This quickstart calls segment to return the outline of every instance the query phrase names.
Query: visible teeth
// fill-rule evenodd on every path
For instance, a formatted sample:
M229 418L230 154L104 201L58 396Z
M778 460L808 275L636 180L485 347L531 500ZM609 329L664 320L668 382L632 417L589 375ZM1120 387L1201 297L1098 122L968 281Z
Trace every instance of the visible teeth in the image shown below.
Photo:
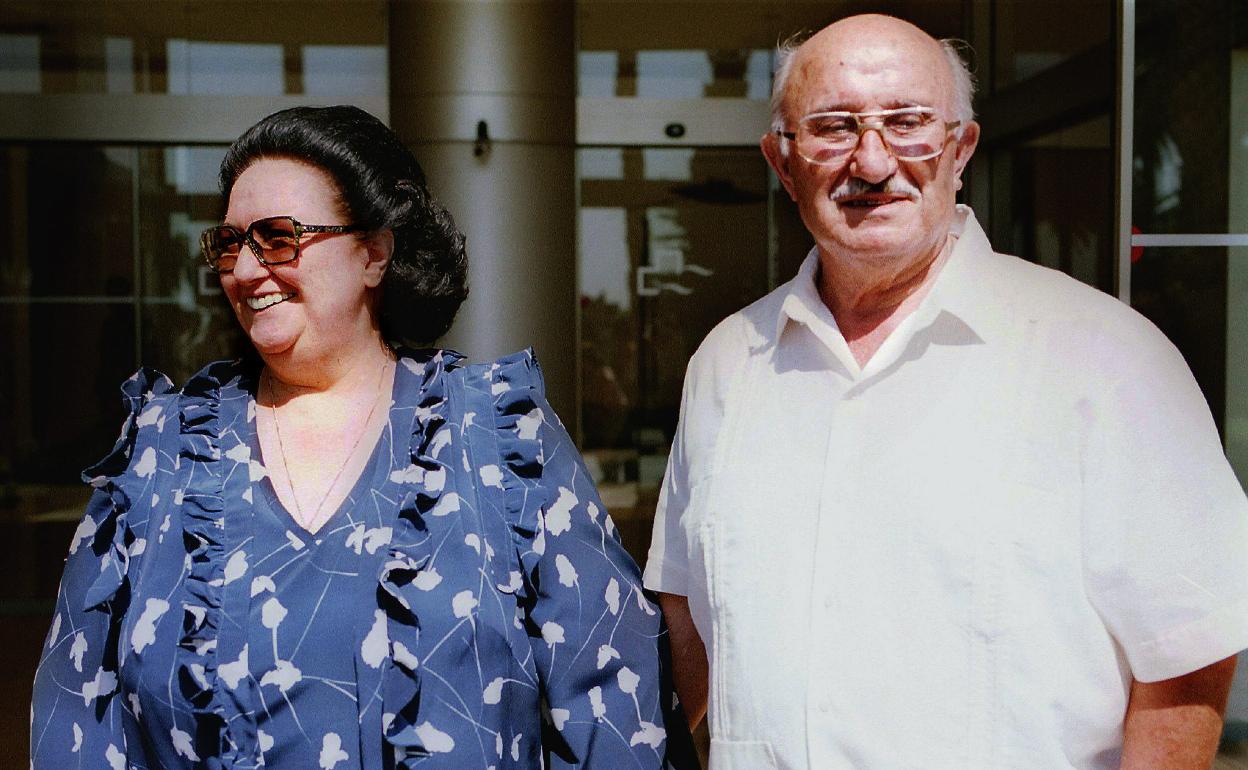
M246 298L246 303L251 310L255 311L261 310L273 305L292 298L296 295L292 293L274 293L256 297L250 297Z

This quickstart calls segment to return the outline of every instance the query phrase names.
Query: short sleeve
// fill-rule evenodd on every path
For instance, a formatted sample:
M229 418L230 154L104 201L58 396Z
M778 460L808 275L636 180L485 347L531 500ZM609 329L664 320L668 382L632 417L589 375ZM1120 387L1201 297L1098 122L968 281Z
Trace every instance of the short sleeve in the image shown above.
M686 415L689 401L689 378L687 374L683 391L679 420L664 476L655 513L652 538L644 574L644 584L648 590L684 596L689 594L688 542L681 519L690 502L689 440Z
M1115 372L1090 411L1083 504L1085 581L1089 598L1126 655L1135 679L1147 682L1178 677L1248 648L1248 502L1224 454L1207 404L1180 353L1150 324L1124 353L1107 356L1118 361Z
M644 585L648 590L685 596L689 595L691 588L690 543L688 533L693 521L689 518L696 488L710 475L713 466L716 442L723 422L725 393L741 371L732 353L738 340L737 317L731 316L714 329L690 360L683 385L680 413L656 509L652 537L644 574Z

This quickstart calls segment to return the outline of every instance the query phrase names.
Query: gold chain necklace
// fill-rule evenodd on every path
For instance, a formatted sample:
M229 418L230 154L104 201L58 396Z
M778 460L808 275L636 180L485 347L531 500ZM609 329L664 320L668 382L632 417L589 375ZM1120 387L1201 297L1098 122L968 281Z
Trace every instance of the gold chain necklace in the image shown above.
M270 408L273 419L275 431L279 446L279 452L286 475L287 486L295 506L295 518L302 528L310 532L313 524L317 521L325 502L333 491L367 431L377 407L382 397L382 386L385 372L390 362L387 358L383 363L379 373L376 396L360 431L327 489L321 498L309 519L304 518L297 494L293 486L293 478L290 472L282 438L276 407L276 395L270 370L266 367L265 372L271 399Z

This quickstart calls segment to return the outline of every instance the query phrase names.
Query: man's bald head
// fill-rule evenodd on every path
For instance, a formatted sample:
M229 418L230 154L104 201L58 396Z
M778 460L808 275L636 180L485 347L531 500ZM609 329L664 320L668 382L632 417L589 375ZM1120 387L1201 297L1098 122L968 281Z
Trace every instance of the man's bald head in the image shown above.
M974 117L972 103L974 91L974 80L954 41L936 39L909 22L886 15L866 14L847 18L830 25L804 41L794 39L781 45L777 50L777 63L770 104L773 130L783 130L787 118L801 117L787 114L786 107L793 70L813 65L811 61L836 56L851 48L856 49L887 45L917 57L928 59L935 66L947 70L948 102L946 106L953 118L967 125Z

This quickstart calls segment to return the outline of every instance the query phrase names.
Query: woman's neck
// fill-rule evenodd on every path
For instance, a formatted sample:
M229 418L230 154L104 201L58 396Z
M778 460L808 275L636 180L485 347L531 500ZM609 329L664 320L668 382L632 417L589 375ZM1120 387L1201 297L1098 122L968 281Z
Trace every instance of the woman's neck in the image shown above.
M319 393L348 392L375 386L378 372L397 357L377 336L369 343L358 345L339 345L334 350L318 355L301 354L293 351L275 355L262 356L270 382L277 385L272 395L281 402L300 395Z

